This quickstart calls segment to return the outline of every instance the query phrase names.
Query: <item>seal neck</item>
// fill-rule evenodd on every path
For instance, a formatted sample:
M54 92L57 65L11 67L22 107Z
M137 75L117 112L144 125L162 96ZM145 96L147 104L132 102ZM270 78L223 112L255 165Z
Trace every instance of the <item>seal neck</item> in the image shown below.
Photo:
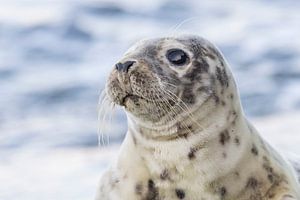
M185 169L189 169L194 162L193 161L197 160L202 163L210 163L197 166L197 170L203 174L209 176L212 167L217 170L223 171L225 174L230 173L226 170L232 169L235 164L242 158L245 151L244 148L249 147L244 143L251 143L250 135L248 132L248 127L241 111L237 110L235 114L228 116L221 115L225 112L220 109L215 109L214 111L207 113L207 116L203 118L199 117L197 122L202 125L201 129L195 129L184 134L180 135L179 133L186 133L184 132L178 132L178 127L176 126L169 127L164 130L159 131L146 129L134 121L129 118L129 131L127 135L128 139L132 141L131 146L142 159L151 174L158 175L161 173L161 168L166 167L170 169L179 170L179 174L185 174ZM173 131L173 135L157 137L164 131ZM220 165L220 160L224 159L224 165ZM239 151L235 151L237 149L236 146L240 146ZM234 151L236 152L234 154L228 153ZM226 166L226 169L222 169L222 166ZM158 136L153 138L154 133ZM225 161L224 157L228 157ZM192 126L196 124L191 123Z

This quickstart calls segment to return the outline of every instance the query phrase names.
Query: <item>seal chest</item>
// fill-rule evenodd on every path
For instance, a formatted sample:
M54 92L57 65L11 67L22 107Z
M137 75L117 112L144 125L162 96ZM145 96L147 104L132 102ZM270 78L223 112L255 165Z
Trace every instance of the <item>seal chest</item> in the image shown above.
M128 130L117 161L102 177L96 199L107 200L167 200L180 199L197 200L202 199L217 200L284 199L300 199L299 185L288 163L277 154L260 136L244 116L235 82L229 67L222 55L216 47L206 40L197 36L183 36L159 38L141 41L128 50L112 71L107 81L106 88L106 95L113 103L124 107L128 120Z

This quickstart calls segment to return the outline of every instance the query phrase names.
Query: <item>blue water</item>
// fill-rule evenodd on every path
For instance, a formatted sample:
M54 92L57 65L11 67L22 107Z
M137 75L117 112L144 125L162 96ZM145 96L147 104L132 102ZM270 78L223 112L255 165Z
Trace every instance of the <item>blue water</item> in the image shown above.
M97 104L99 95L104 86L105 79L112 66L129 46L141 38L184 32L189 32L203 36L216 43L231 65L237 80L245 113L251 117L272 115L276 113L288 112L300 109L300 2L281 0L273 1L227 1L223 3L216 1L142 1L135 0L125 1L73 1L69 0L43 1L34 0L26 1L11 0L2 3L0 10L0 137L0 149L26 148L93 147L97 146ZM113 122L116 127L110 137L111 143L119 143L126 130L126 120L122 112L117 112ZM185 21L178 29L174 27Z

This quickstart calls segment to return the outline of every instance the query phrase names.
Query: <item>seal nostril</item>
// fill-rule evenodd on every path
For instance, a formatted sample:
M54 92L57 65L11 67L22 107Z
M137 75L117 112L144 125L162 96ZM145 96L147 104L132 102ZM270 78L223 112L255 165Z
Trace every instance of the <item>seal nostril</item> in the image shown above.
M115 66L118 71L128 72L129 68L136 62L134 61L127 61L124 63L117 63Z
M121 71L123 67L123 64L121 63L117 63L115 66L118 71Z

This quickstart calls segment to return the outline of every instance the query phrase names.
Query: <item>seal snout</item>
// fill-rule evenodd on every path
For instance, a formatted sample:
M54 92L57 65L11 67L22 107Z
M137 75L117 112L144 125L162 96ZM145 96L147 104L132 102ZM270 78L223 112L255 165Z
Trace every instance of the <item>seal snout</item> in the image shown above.
M127 62L122 62L124 63L119 62L115 65L116 69L120 72L125 72L127 73L129 69L135 62L136 61L125 61Z

